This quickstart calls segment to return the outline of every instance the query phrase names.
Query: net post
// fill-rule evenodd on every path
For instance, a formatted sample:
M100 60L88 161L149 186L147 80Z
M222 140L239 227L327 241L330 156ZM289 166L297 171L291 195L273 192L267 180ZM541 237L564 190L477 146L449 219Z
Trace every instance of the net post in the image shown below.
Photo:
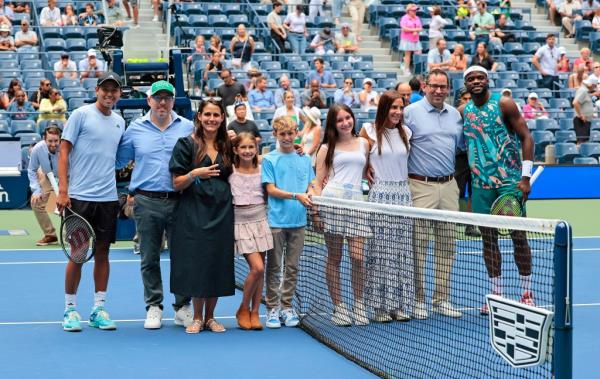
M572 379L572 338L573 320L572 297L572 231L570 225L563 221L556 226L555 233L554 258L555 282L555 293L554 297L555 309L555 330L553 351L554 361L554 377L560 379Z

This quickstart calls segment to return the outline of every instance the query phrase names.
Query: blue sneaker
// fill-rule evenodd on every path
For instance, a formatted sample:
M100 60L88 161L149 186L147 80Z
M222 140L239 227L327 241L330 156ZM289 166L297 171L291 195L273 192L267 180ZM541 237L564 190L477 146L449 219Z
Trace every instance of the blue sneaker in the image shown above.
M102 330L116 330L116 324L111 320L109 315L106 311L103 306L99 306L94 308L90 316L89 321L89 326L91 327L98 328Z
M70 307L65 310L64 317L62 325L64 331L73 332L78 332L82 330L80 322L81 318L79 314L74 307Z
M280 319L279 310L278 308L274 308L269 311L267 315L266 326L268 328L273 328L273 329L281 327L281 323Z
M286 327L294 327L298 325L300 321L299 318L298 314L296 312L293 308L289 308L282 311L282 317Z

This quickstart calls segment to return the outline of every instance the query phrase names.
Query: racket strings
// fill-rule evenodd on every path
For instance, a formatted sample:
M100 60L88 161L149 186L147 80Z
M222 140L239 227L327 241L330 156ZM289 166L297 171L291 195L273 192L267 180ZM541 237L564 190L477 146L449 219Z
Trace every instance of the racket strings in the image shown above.
M77 263L81 263L85 262L89 259L88 252L90 253L94 238L94 233L87 221L81 217L76 215L69 215L64 221L62 231L63 243L64 243L71 260Z
M491 213L495 215L512 216L521 216L522 212L522 208L520 202L516 197L512 196L506 196L501 198L500 198L494 203L492 208Z

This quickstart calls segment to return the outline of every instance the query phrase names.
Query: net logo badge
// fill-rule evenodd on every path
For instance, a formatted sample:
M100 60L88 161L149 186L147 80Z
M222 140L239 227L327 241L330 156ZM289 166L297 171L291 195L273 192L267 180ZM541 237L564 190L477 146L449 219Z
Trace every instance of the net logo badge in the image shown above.
M545 309L530 306L495 295L486 295L489 312L489 323L490 341L494 350L498 353L512 366L516 368L523 368L544 364L547 353L550 328L554 313Z

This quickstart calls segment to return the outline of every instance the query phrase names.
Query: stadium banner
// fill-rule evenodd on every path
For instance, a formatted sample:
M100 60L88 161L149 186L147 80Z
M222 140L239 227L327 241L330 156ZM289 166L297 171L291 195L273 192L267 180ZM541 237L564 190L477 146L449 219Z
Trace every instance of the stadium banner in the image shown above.
M600 199L600 165L585 165L580 166L568 165L547 165L542 175L540 175L532 189L529 199L535 200L554 199Z
M0 209L16 209L21 208L27 205L29 189L29 181L27 177L27 171L22 169L20 176L0 176Z

